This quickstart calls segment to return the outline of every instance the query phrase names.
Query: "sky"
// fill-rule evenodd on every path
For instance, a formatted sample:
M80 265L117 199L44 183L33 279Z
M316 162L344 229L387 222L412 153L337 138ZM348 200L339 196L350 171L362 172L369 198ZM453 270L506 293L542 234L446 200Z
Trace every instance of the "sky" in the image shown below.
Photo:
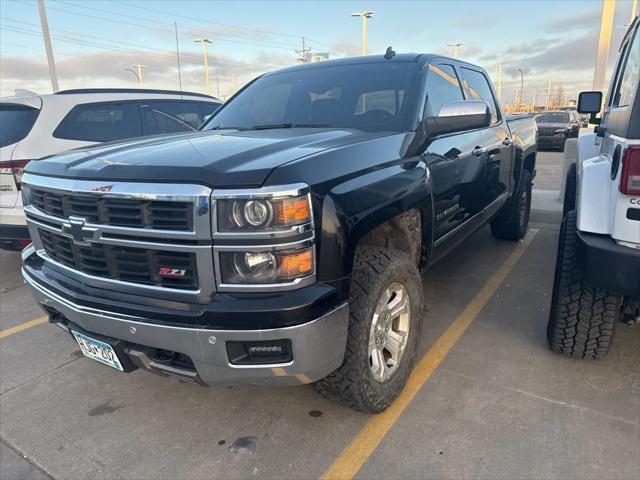
M520 84L519 68L524 72L524 99L530 102L534 92L545 93L549 77L555 89L559 84L571 98L592 85L602 0L402 1L317 1L93 0L45 0L60 89L91 87L137 87L137 78L126 68L139 63L148 66L143 73L145 88L179 89L175 24L177 28L183 90L205 92L202 45L193 41L197 38L209 38L209 67L212 95L226 97L232 93L234 80L237 88L261 73L296 64L303 35L312 52L328 52L331 58L359 55L361 50L361 19L351 17L351 12L374 11L374 17L367 22L368 53L383 53L389 45L397 52L453 54L447 43L460 42L459 58L484 66L496 82L498 64L504 64L503 103L513 103L516 89ZM51 88L36 0L0 0L0 96L12 95L19 88L50 94ZM618 0L609 63L613 63L631 13L631 0Z

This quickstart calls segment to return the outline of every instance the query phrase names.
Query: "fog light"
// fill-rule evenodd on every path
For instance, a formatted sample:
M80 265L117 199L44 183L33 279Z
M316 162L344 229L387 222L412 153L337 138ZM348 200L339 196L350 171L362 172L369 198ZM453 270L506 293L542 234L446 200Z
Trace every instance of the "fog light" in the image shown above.
M231 363L240 365L257 364L286 363L292 361L292 352L290 339L281 340L246 342L230 341L226 343L227 352Z

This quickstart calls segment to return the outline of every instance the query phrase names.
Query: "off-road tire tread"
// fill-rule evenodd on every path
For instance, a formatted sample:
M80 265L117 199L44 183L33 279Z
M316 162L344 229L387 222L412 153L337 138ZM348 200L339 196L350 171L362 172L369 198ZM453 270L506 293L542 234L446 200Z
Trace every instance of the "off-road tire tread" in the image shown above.
M569 167L567 171L565 182L565 188L563 202L563 219L567 214L568 212L576 209L577 183L576 163L574 161Z
M531 173L527 170L523 170L520 182L517 190L510 201L496 217L491 222L491 230L493 235L497 238L505 240L517 241L524 237L526 233L530 213L532 180ZM520 223L520 208L522 200L522 188L528 188L528 207L527 218L523 229Z
M574 209L564 217L560 234L551 307L547 331L547 337L551 348L554 352L583 359L597 359L605 356L609 350L613 339L615 327L620 313L620 305L621 297L599 287L592 285L584 279L576 261L576 251L577 235L576 222L577 216Z
M356 410L371 413L380 413L388 407L403 388L414 364L417 344L420 335L423 299L421 278L417 268L409 256L400 251L378 247L363 246L358 248L354 261L354 268L349 301L350 318L345 356L342 366L332 373L313 384L314 388L325 397ZM407 345L399 368L392 379L400 385L400 389L385 397L377 396L368 382L368 377L362 370L362 363L359 358L363 335L368 338L370 325L367 316L372 303L377 302L378 298L372 298L385 274L391 269L408 273L416 285L419 297L416 302L413 298L411 308L418 311L410 313L413 317L411 327L415 334L412 341L413 345Z

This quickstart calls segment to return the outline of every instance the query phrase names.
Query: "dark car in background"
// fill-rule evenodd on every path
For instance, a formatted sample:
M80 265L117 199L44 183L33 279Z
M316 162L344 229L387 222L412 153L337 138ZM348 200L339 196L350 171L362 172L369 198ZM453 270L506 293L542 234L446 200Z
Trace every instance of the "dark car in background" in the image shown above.
M581 126L581 122L576 111L570 110L560 110L556 111L552 111L539 114L534 117L538 128L538 149L558 149L564 152L565 143L567 138L577 138Z

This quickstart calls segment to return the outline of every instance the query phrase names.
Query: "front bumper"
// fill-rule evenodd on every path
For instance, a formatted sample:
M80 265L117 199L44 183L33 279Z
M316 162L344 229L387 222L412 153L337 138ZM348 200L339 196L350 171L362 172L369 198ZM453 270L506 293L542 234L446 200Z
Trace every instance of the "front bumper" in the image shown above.
M590 283L617 293L635 298L640 298L640 250L617 244L610 236L591 234L579 231L577 236L576 253L577 264L583 275Z
M193 364L193 381L209 385L254 384L261 385L297 385L319 380L339 367L342 363L346 346L348 323L348 305L344 303L310 321L297 325L279 328L243 330L204 328L190 328L154 323L153 318L144 318L82 305L60 295L32 277L28 267L23 267L22 273L36 300L55 322L109 339L124 342L123 349L134 356L142 354L134 363L147 369L149 361L144 351L145 347L155 350L174 352L187 356ZM285 363L237 365L231 363L226 346L227 342L252 342L270 340L291 340L292 360ZM157 373L171 374L171 370L158 371L148 367ZM185 378L184 372L175 376Z
M20 250L25 247L25 245L31 242L29 231L26 225L0 224L0 248L12 250Z
M540 148L559 148L563 147L566 141L566 136L538 136L537 146Z

